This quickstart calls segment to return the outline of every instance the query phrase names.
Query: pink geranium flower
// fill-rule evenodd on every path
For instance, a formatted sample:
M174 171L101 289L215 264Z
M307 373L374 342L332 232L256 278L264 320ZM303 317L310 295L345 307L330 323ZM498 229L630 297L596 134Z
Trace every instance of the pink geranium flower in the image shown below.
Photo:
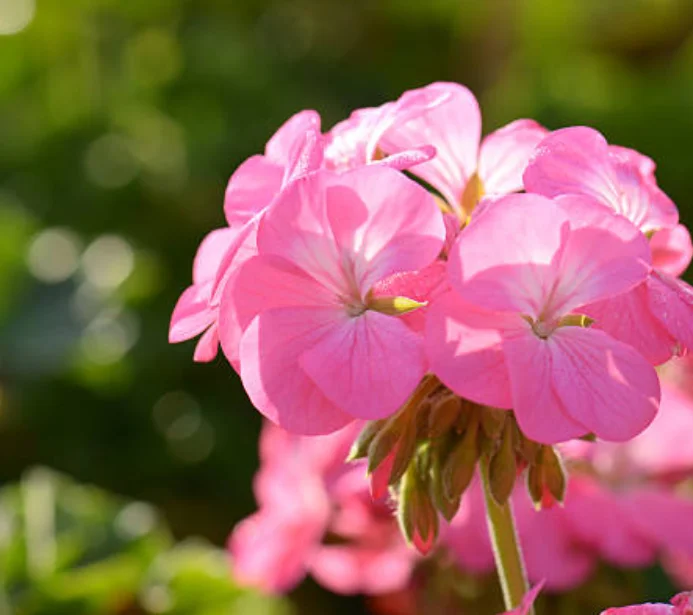
M393 169L369 165L344 174L321 171L297 180L287 187L263 217L257 236L258 256L243 264L225 296L226 309L233 310L243 332L240 348L241 377L252 402L265 416L288 430L306 434L328 433L356 418L374 419L388 416L398 409L417 385L426 370L422 339L384 306L388 301L369 292L377 283L399 272L421 269L433 263L442 248L445 232L442 217L431 196L422 188Z
M526 190L552 197L562 194L581 194L590 196L627 218L652 238L651 245L655 269L645 281L630 292L598 302L585 308L584 312L595 319L595 327L635 347L654 364L660 364L693 345L693 288L677 278L689 264L693 253L689 232L678 221L678 212L675 206L656 184L653 161L632 150L609 145L600 133L588 127L571 127L554 132L541 142L524 174Z
M648 276L650 255L645 238L632 224L591 200L580 197L563 197L553 201L538 195L510 195L485 206L458 239L449 256L449 276L453 289L430 307L427 328L427 350L434 373L455 392L478 403L514 409L522 431L538 442L555 443L591 432L607 440L625 441L643 430L655 416L660 395L657 375L645 359L629 346L597 330L575 325L583 322L579 316L581 306L630 290Z
M378 145L386 153L390 154L425 144L433 145L437 153L433 159L417 166L414 172L440 192L452 210L462 217L469 215L481 194L501 195L523 190L522 175L531 153L548 131L532 120L518 120L490 134L481 141L481 114L475 97L467 88L455 83L438 82L417 90L406 92L398 101L398 115L379 140ZM424 97L437 101L423 112L411 115L410 106L420 106Z
M693 615L693 592L683 592L673 597L670 604L652 603L620 607L609 608L600 615Z
M255 479L255 493L260 507L258 511L238 524L229 539L229 548L235 580L272 592L291 591L309 572L320 583L332 591L344 594L364 593L371 595L400 590L408 584L417 557L400 536L391 511L384 503L373 503L368 494L366 471L363 462L348 464L344 461L350 446L363 424L357 423L327 436L306 438L287 433L269 422L263 429L260 446L261 467ZM339 540L324 541L328 534Z

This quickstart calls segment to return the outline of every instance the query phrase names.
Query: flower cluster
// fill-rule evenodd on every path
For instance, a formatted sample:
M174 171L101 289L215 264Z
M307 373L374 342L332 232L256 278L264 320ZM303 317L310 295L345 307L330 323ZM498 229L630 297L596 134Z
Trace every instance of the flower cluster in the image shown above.
M652 160L630 149L609 145L599 132L582 126L550 132L530 120L518 120L481 139L481 115L473 94L458 84L434 83L377 108L360 110L322 135L318 113L305 110L292 118L269 140L264 153L246 160L230 178L224 205L228 226L206 236L195 260L193 283L182 295L173 313L169 339L176 342L202 334L194 356L201 362L215 357L218 340L256 407L270 420L290 431L305 435L327 434L357 420L379 420L395 414L430 370L457 395L476 403L513 410L523 434L541 443L555 443L588 434L615 441L629 440L653 421L659 401L659 382L653 367L693 345L693 291L677 277L691 260L691 242L674 205L656 185Z

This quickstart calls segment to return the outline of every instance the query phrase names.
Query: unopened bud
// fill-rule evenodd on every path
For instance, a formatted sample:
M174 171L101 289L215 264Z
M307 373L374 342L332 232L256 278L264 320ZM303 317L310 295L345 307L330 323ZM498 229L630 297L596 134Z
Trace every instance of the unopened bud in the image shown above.
M515 423L516 436L518 443L518 451L521 457L530 465L535 463L541 450L542 445L525 437L519 430Z
M491 493L495 501L502 506L507 501L511 494L516 480L517 474L516 455L513 442L513 432L510 423L507 424L503 431L500 447L490 461L489 466L489 480Z
M386 423L386 420L380 420L376 421L369 421L360 433L352 445L346 460L348 462L364 458L368 455L369 448L373 440Z
M455 434L448 434L445 438L431 445L430 488L430 492L435 506L447 521L451 521L459 509L461 495L452 499L448 498L443 485L442 474L443 468L452 449L456 436Z
M472 479L479 454L479 449L477 440L478 424L478 417L472 417L462 438L455 444L447 458L442 470L442 481L446 497L451 501L455 501L465 491Z
M481 426L488 439L494 441L498 439L501 434L508 415L508 411L488 407L484 407L480 412Z
M563 503L565 497L566 487L566 474L561 460L558 454L552 446L544 446L542 452L542 462L545 488L557 502Z
M417 440L416 439L416 425L410 422L403 424L403 430L397 444L392 467L388 482L391 485L397 483L402 477L413 458L416 451Z
M462 409L462 400L453 394L442 399L433 405L428 418L428 436L433 439L448 433L458 419Z
M412 463L402 479L398 505L398 519L402 533L408 542L413 544L424 555L429 552L435 543L438 532L438 520L437 513L431 501L426 483L421 475L416 463Z
M428 302L420 302L403 296L385 297L376 297L370 296L367 301L367 308L387 315L395 316L402 315L426 306Z
M529 496L537 510L541 509L544 488L541 467L538 465L531 464L528 469L526 483Z
M370 444L368 450L368 473L372 473L393 450L398 443L402 433L402 428L395 419L390 419L382 429L375 435Z

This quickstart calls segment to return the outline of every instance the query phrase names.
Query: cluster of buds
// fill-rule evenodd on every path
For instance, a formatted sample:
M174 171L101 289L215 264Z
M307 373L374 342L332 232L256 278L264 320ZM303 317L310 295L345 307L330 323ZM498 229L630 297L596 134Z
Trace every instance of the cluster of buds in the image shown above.
M438 512L449 522L458 512L462 496L470 485L479 463L483 464L492 497L499 506L504 505L511 496L519 475L525 469L528 493L537 508L550 506L556 502L563 502L566 488L566 475L559 455L553 447L532 441L521 432L511 412L479 405L458 396L432 375L428 375L411 397L398 412L389 418L368 423L353 444L348 461L366 458L373 499L380 500L388 493L397 504L398 517L403 535L422 553L427 554L434 544L438 533Z

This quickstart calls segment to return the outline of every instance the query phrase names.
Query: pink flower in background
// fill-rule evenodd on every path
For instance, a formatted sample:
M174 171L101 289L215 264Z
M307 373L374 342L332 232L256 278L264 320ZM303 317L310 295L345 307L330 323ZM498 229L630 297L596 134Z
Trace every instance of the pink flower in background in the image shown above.
M628 293L603 300L585 308L584 313L595 319L595 327L633 346L654 364L659 364L693 345L693 288L677 278L689 264L692 252L690 236L684 226L678 225L678 210L657 185L654 176L654 163L648 158L628 148L610 146L599 132L587 127L572 127L553 132L541 142L525 172L524 179L527 190L552 197L562 194L581 194L590 196L629 219L645 233L654 234L651 244L655 269L645 282Z
M437 154L433 159L417 166L413 172L439 191L453 211L462 216L469 215L481 194L501 195L523 190L522 174L534 148L548 132L533 120L518 120L490 134L481 141L481 114L475 96L465 87L454 83L437 82L417 90L407 91L397 102L397 115L379 140L378 145L388 155L425 144L434 146ZM421 102L424 97L437 101L422 112L411 114L410 106L421 108Z
M586 198L547 199L538 195L509 195L483 208L459 237L449 256L449 278L453 289L430 307L427 329L427 349L433 371L456 393L478 403L514 409L522 431L538 442L555 443L591 432L607 440L625 441L643 430L654 419L659 399L659 384L655 371L634 349L597 330L583 327L571 317L582 306L629 290L647 278L650 254L645 238L627 221Z
M261 468L255 480L255 491L260 510L236 526L228 542L234 575L240 582L274 592L288 592L309 573L330 590L346 594L360 593L379 594L399 590L407 585L417 557L400 536L390 510L384 503L374 504L369 497L364 463L346 464L345 460L349 447L362 425L358 423L327 436L305 438L288 433L266 422L261 439ZM333 539L324 543L328 534Z
M442 248L445 232L442 217L433 200L425 190L390 168L368 166L339 175L324 170L293 182L267 212L258 229L258 256L243 264L225 296L226 309L233 309L244 333L240 345L241 378L254 405L273 422L295 433L316 434L332 431L357 418L375 419L390 415L400 407L419 382L426 369L422 338L396 317L383 312L383 298L373 298L369 291L379 282L395 274L425 268L434 261Z
M602 612L602 615L693 615L693 592L683 592L673 597L670 604L651 603L621 607L610 608Z

